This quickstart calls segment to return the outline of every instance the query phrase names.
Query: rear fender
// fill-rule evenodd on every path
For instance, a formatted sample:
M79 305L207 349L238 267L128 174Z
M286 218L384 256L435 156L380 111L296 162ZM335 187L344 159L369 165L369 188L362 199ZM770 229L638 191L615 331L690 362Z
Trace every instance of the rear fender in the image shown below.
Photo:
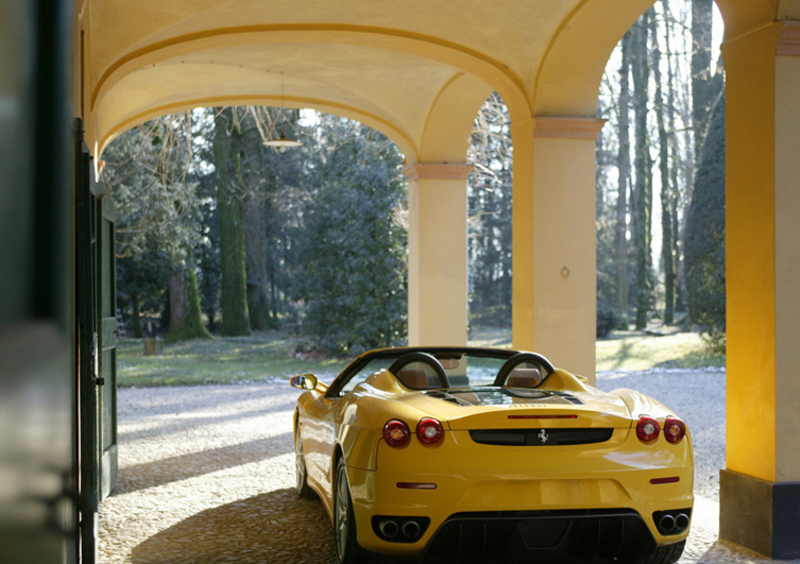
M342 399L336 407L335 420L339 422L336 433L336 440L342 452L347 466L364 470L377 470L377 449L379 442L383 440L383 427L389 420L398 419L407 424L411 432L415 432L417 422L428 414L402 402L395 401L395 397L387 398L364 394L354 393Z
M662 423L666 417L671 415L676 416L675 413L659 402L637 391L629 389L618 389L609 393L619 396L623 400L631 415L632 425L630 426L635 427L640 416L644 415L648 415L657 419Z

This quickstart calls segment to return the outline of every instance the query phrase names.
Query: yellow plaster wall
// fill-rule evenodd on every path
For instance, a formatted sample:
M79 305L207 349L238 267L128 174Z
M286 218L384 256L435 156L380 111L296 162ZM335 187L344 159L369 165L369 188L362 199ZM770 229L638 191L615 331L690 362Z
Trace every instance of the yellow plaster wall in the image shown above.
M722 48L727 74L726 179L727 385L727 469L770 481L775 481L776 442L775 397L776 344L775 259L775 53L780 24L773 24L724 43Z
M797 444L800 433L800 347L797 342L800 331L800 56L778 56L775 62L775 222L776 246L776 349L775 374L776 420L775 424L776 450L776 481L800 481L800 449Z
M574 119L550 121L545 134L540 126L547 120L538 118L512 126L514 147L513 222L513 342L515 348L539 352L548 357L555 365L588 377L595 381L596 291L595 197L595 137L575 138Z
M596 305L595 158L595 139L565 139L536 137L534 142L533 273L533 322L534 350L547 356L555 365L588 377L594 382L595 375Z
M534 329L533 318L534 304L532 286L534 263L533 243L534 239L533 217L534 201L533 149L535 124L532 118L511 124L510 130L514 149L513 160L512 196L513 200L512 217L512 243L513 247L512 262L513 275L512 282L512 330L513 348L520 350L534 350Z
M409 192L409 345L465 346L467 342L467 217L466 167L453 166L438 168L434 165L420 164L410 171ZM452 167L460 178L449 178L439 172ZM419 178L413 179L418 172Z

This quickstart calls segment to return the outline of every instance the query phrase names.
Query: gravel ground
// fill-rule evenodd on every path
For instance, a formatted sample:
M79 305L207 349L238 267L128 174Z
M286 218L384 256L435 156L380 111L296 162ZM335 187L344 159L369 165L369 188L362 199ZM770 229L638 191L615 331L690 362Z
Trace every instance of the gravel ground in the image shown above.
M219 563L258 564L308 563L323 564L334 563L332 527L319 500L298 499L294 491L294 463L291 426L293 407L298 393L281 381L217 386L119 389L119 477L116 491L101 505L99 549L102 564L215 564ZM599 375L600 389L636 388L661 400L686 421L694 439L697 467L696 492L705 498L698 498L692 532L681 563L754 563L767 561L726 547L716 540L718 469L724 465L724 372L663 372Z

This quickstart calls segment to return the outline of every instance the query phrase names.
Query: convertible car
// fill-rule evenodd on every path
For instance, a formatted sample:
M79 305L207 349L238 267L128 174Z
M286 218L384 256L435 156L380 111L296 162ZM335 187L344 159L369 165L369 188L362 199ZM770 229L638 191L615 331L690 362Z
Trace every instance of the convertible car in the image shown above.
M359 562L369 553L423 557L433 561L456 560L511 562L554 560L671 564L679 559L689 532L693 503L693 452L686 424L662 404L634 390L621 389L606 394L589 385L586 379L555 367L540 354L501 349L428 347L379 349L361 355L327 386L311 373L294 377L290 384L305 391L298 399L294 421L297 491L303 497L319 496L333 522L337 560L343 564Z

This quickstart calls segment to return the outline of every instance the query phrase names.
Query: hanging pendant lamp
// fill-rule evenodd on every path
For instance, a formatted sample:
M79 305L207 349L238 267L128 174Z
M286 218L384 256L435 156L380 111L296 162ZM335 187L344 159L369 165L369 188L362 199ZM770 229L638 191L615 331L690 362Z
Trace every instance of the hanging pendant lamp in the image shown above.
M303 146L301 141L286 135L285 128L288 120L284 120L280 125L280 129L279 136L268 140L263 143L264 145L278 148L280 152L285 152L286 148ZM281 110L280 114L282 118L284 114L284 73L281 71ZM278 124L274 129L278 130Z

